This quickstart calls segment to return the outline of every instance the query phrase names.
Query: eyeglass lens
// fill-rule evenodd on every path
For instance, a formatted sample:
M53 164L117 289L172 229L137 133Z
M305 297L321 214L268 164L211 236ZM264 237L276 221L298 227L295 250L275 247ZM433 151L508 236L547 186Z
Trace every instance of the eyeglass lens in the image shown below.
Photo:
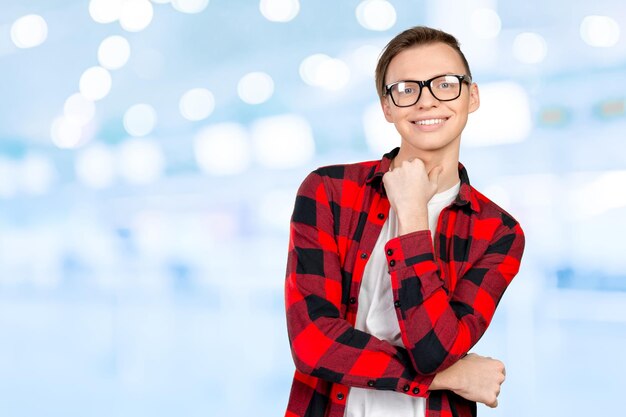
M444 101L454 100L460 95L461 87L461 81L457 77L449 75L445 75L434 79L429 83L430 90L434 97L439 100ZM396 84L391 88L391 94L395 104L399 106L410 106L416 103L420 95L421 86L416 82L410 81L404 81Z

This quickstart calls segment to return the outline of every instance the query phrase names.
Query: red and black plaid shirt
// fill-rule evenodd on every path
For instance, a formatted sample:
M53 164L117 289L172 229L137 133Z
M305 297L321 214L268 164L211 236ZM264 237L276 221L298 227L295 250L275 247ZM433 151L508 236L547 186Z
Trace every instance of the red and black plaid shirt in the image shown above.
M385 247L396 310L404 347L397 347L353 328L358 306L358 294L364 270L388 214L390 205L381 180L398 148L380 160L319 168L306 178L299 189L291 222L289 251L285 291L288 334L296 369L287 410L286 417L343 417L349 387L393 390L406 395L426 397L426 417L476 416L476 405L449 391L428 391L434 375L461 359L483 335L505 290L518 271L524 246L524 235L517 221L471 186L465 168L459 162L460 190L455 201L441 212L433 242L429 229L392 238Z

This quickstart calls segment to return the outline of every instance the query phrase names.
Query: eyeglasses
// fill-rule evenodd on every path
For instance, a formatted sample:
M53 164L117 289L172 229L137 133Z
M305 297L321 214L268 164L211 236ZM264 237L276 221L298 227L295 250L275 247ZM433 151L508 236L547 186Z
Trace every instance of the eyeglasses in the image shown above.
M427 87L431 94L439 101L451 101L456 99L460 96L461 92L462 83L471 84L471 77L464 75L446 74L437 76L425 81L407 80L398 81L385 86L386 91L386 95L390 95L393 102L397 107L410 107L417 103L422 93L423 87Z

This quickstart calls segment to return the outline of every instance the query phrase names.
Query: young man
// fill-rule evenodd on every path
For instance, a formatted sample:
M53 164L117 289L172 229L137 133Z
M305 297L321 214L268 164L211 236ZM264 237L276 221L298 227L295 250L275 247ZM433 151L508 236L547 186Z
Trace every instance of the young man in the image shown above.
M305 179L298 192L292 219L285 292L288 333L296 370L286 417L389 417L476 416L476 401L495 407L505 371L502 362L468 353L484 333L505 290L518 271L524 245L524 235L517 221L471 186L465 168L459 162L460 139L469 114L479 108L478 87L472 82L469 67L455 37L427 27L415 27L396 36L384 49L376 70L376 85L386 119L394 124L401 136L401 146L383 156L381 160L319 168Z

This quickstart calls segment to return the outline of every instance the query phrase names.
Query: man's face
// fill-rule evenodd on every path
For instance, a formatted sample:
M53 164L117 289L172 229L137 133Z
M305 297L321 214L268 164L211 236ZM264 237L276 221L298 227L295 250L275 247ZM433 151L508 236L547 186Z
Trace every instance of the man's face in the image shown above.
M387 120L395 125L402 138L402 147L409 152L440 151L455 150L459 147L461 133L466 124L468 115L479 107L479 98L477 85L463 83L460 97L451 101L438 101L430 92L427 87L423 87L419 101L412 106L401 108L396 106L388 95L381 99L383 111ZM403 51L394 57L389 64L385 80L386 85L403 80L426 80L439 75L446 74L467 75L461 58L455 50L443 43L437 43L410 48Z

